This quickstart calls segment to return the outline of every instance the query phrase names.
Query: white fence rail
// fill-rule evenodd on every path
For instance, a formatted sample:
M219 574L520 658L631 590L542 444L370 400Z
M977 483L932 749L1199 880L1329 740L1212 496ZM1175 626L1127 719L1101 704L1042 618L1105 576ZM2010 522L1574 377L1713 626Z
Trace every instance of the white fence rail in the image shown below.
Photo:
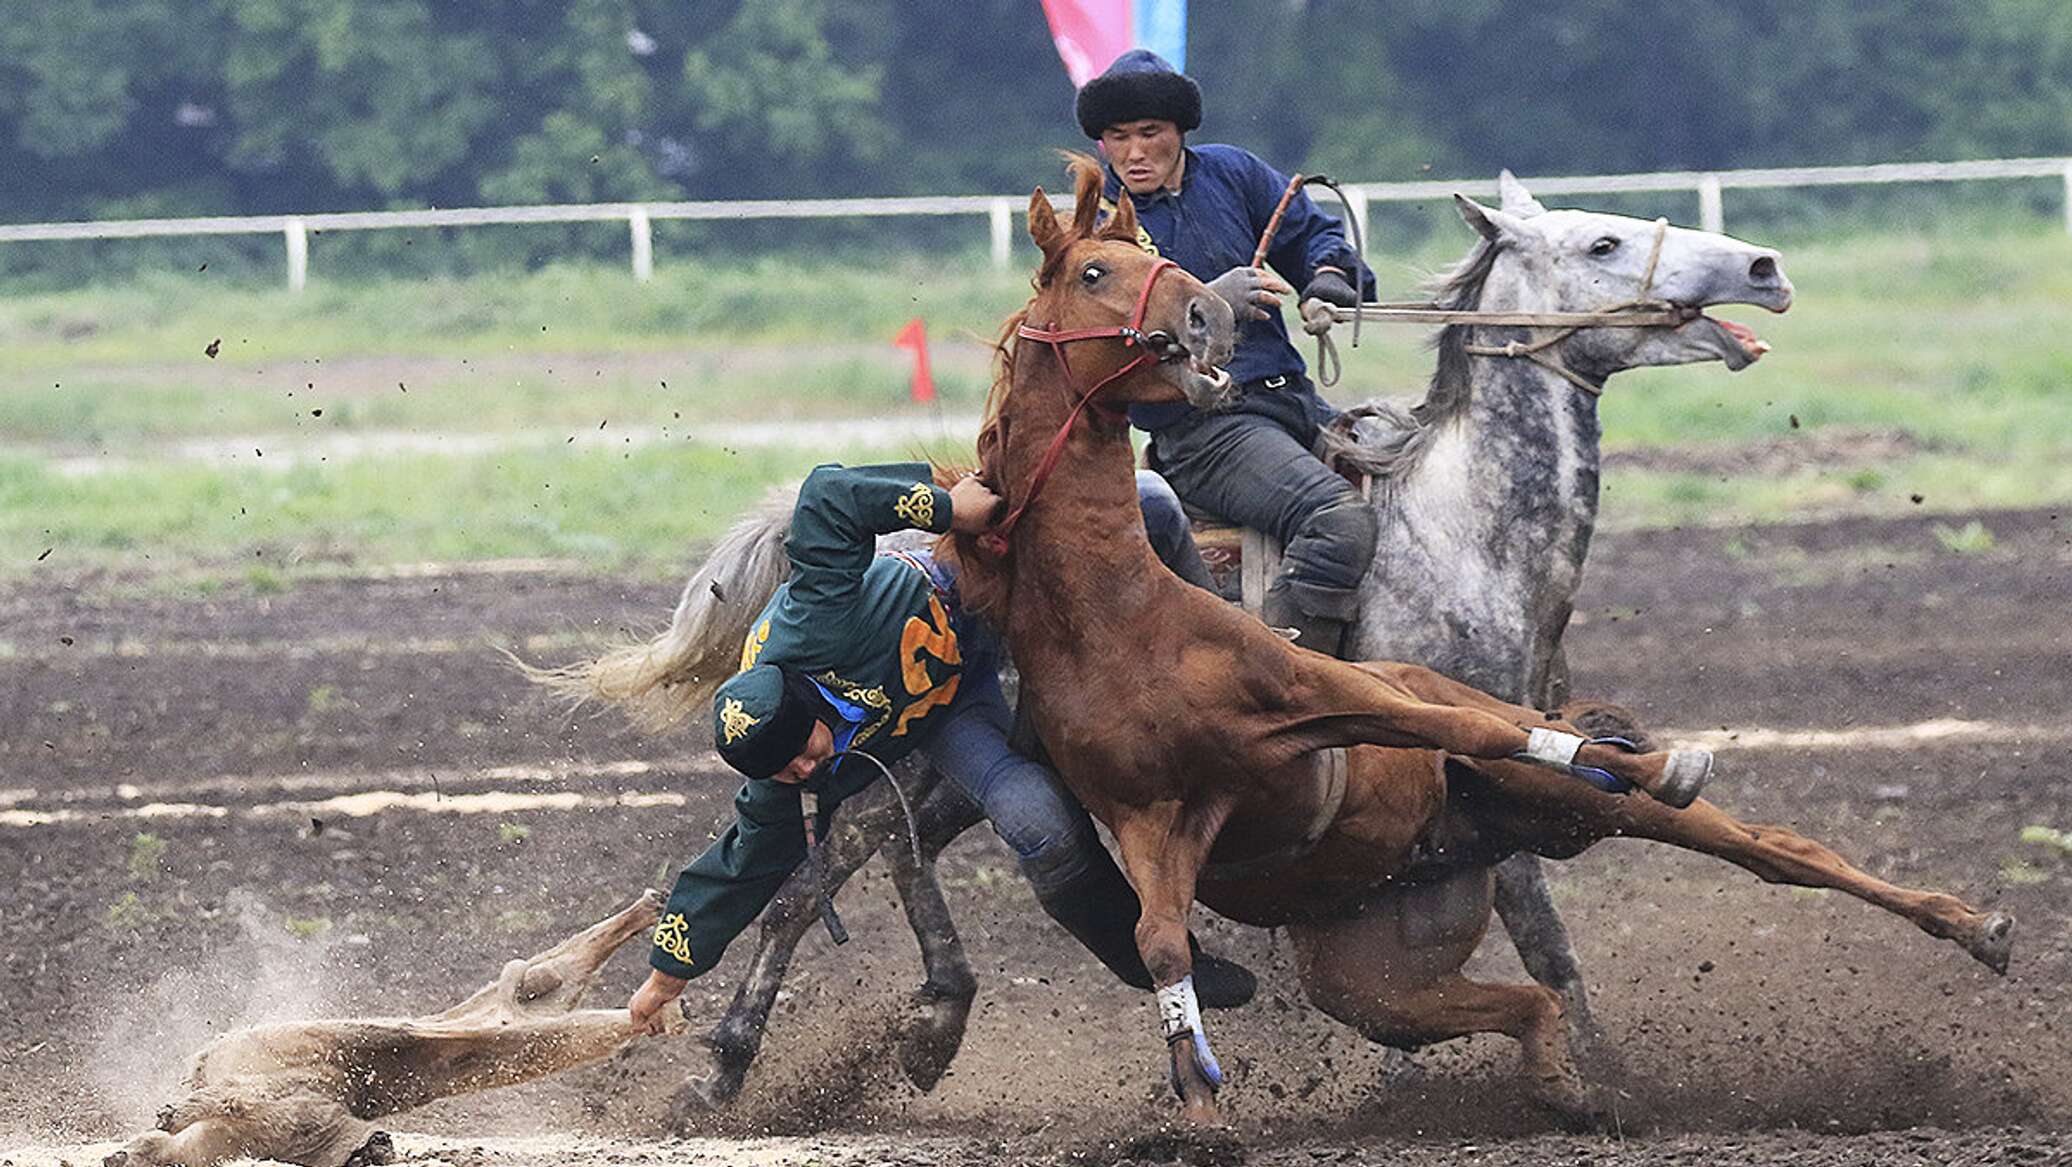
M1002 267L1010 262L1015 214L1025 199L1006 196L928 197L583 204L231 217L97 221L0 225L0 242L280 233L285 241L288 287L301 291L308 274L308 236L310 232L578 222L625 222L629 228L633 275L644 282L653 269L652 223L657 220L733 221L759 219L812 219L911 216L985 216L993 262ZM2066 230L2072 234L2072 158L2026 158L1953 162L1543 177L1528 179L1535 193L1560 196L1609 193L1696 192L1701 226L1712 231L1724 230L1724 190L2063 177ZM1352 211L1363 227L1372 202L1414 202L1446 198L1454 192L1493 197L1496 187L1493 179L1345 185Z

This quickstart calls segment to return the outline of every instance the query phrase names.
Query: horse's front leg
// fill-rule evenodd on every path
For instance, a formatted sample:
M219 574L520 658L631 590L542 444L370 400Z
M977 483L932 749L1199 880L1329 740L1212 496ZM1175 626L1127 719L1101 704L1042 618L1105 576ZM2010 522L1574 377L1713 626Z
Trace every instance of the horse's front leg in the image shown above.
M747 1074L759 1052L771 1012L797 946L817 920L818 894L821 890L804 863L788 878L762 915L756 952L725 1014L706 1038L712 1057L709 1073L693 1078L680 1088L672 1104L672 1119L679 1127L699 1112L725 1106L739 1096ZM888 840L905 835L905 821L890 791L874 790L847 803L826 843L826 882L831 896Z
M1113 828L1126 872L1142 903L1135 941L1154 986L1162 1035L1168 1048L1172 1086L1181 1099L1183 1117L1202 1126L1221 1122L1214 1096L1224 1077L1209 1045L1193 983L1188 922L1199 874L1230 807L1195 808L1192 814L1177 801L1118 811Z
M762 1044L770 1014L798 944L817 920L818 888L803 865L788 879L762 916L757 951L726 1013L706 1038L712 1053L711 1071L684 1084L674 1100L671 1114L679 1127L698 1112L723 1107L737 1098ZM908 907L929 976L920 993L953 1000L971 978L968 963L952 928L944 940L932 927L934 919L949 920L932 875L932 858L979 818L966 799L917 758L895 768L895 774L909 780L908 799L914 804L931 873L924 885L899 884L903 899L913 886L935 902L922 916L931 923L927 930ZM876 789L845 804L827 844L827 888L831 896L889 840L911 860L906 818L892 791ZM971 993L966 992L956 1028L959 1039Z
M1594 1079L1623 1073L1617 1050L1593 1011L1587 983L1566 922L1552 899L1551 886L1543 859L1529 852L1518 852L1496 865L1494 907L1529 976L1562 997L1573 1061ZM1642 731L1628 719L1622 724L1585 711L1580 721L1576 712L1562 708L1568 701L1570 673L1564 647L1556 644L1532 694L1535 709L1561 711L1561 716L1589 736L1623 735L1647 749L1653 748Z
M927 1092L939 1083L961 1046L977 984L937 879L936 860L949 842L984 819L978 807L930 766L909 790L909 799L915 803L920 853L896 838L884 850L908 920L920 947L927 978L914 996L917 1013L900 1041L899 1060L903 1072L917 1088Z
M1567 925L1554 904L1543 860L1530 852L1520 852L1503 860L1495 868L1494 907L1529 976L1561 997L1573 1059L1594 1076L1614 1068L1615 1053L1590 1004L1587 987Z
M1578 775L1606 775L1673 807L1689 806L1713 771L1711 752L1693 749L1637 753L1615 744L1593 744L1536 711L1512 705L1423 667L1378 661L1351 667L1319 657L1305 660L1309 691L1291 705L1304 711L1286 722L1279 734L1307 750L1354 744L1437 750L1480 761L1519 760L1550 766Z

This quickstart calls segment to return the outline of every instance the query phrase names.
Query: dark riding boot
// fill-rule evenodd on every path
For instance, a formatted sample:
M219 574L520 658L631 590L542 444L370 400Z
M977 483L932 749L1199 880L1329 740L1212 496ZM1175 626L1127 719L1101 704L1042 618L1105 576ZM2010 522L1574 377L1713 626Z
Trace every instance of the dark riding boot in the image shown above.
M1125 984L1144 990L1153 988L1152 979L1143 962L1134 937L1140 911L1139 899L1112 861L1049 889L1038 886L1038 899L1047 913ZM1249 1002L1256 990L1256 977L1234 961L1205 954L1191 932L1189 940L1193 961L1192 971L1198 1003L1205 1009L1235 1008Z
M1269 627L1277 629L1293 629L1297 632L1296 645L1336 657L1341 656L1348 620L1305 611L1297 596L1304 585L1296 584L1284 577L1271 585L1262 600L1260 618Z

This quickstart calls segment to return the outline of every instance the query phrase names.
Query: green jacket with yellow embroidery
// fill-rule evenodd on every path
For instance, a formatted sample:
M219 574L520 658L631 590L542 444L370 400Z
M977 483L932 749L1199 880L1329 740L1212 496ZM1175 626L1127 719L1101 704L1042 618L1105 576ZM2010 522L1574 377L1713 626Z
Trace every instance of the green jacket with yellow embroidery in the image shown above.
M876 536L908 528L944 533L952 520L949 493L934 485L925 462L847 468L823 464L803 482L785 543L793 573L757 618L744 647L741 668L769 662L800 670L868 715L846 747L864 750L889 765L906 755L926 733L926 718L956 697L963 661L947 610L928 576L905 559L875 554ZM766 780L746 782L735 799L737 822L679 874L655 937L649 963L664 973L689 979L715 967L729 942L755 919L806 854L799 787ZM838 763L820 793L823 835L834 807L878 777L875 767Z

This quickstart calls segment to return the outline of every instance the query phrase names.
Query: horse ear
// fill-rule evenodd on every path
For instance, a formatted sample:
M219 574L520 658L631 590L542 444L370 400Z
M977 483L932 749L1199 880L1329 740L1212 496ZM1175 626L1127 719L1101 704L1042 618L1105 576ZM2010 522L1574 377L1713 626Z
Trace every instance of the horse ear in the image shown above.
M1532 196L1523 184L1507 169L1502 169L1498 177L1498 184L1501 206L1504 211L1522 218L1546 213L1547 208Z
M1102 185L1097 178L1091 181L1082 178L1078 184L1073 229L1080 238L1094 238L1097 232Z
M1501 242L1507 237L1514 237L1522 233L1522 225L1519 218L1502 210L1487 207L1456 192L1453 197L1461 217L1485 239L1493 243Z
M1028 230L1032 239L1046 257L1051 256L1063 243L1065 233L1049 197L1040 185L1032 195L1028 212Z
M1102 229L1101 238L1134 243L1138 241L1139 229L1133 201L1124 191L1117 199L1116 209Z

